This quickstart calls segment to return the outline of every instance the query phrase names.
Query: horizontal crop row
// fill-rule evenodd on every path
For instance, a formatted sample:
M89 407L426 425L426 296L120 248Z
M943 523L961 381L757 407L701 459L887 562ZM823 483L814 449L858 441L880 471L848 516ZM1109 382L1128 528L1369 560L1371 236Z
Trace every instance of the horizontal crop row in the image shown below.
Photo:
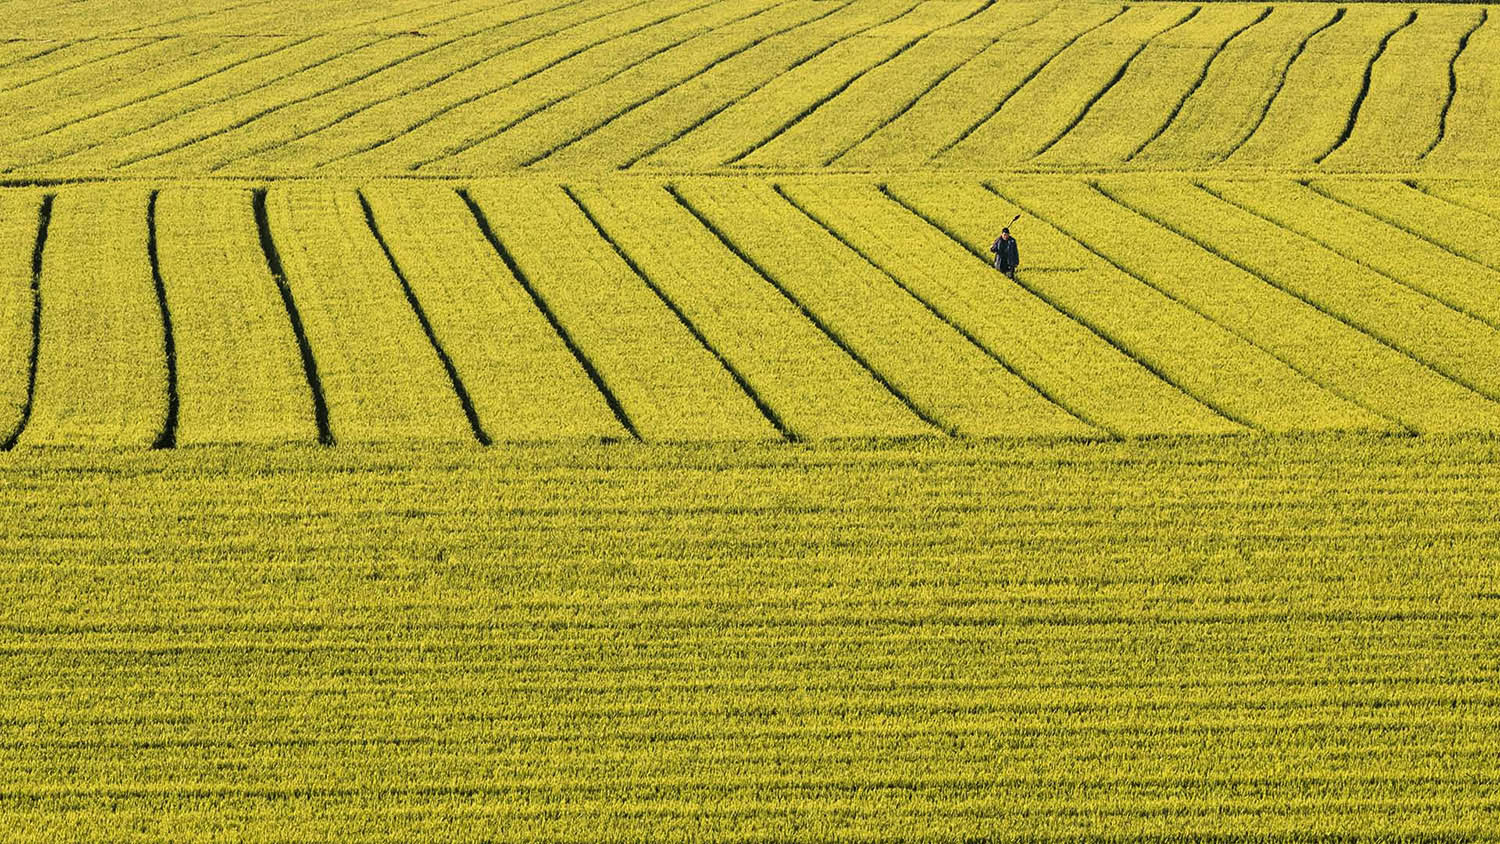
M880 169L1026 167L1064 170L1090 167L1323 169L1339 171L1459 171L1494 167L1500 105L1494 79L1500 63L1500 22L1472 5L1090 3L885 0L533 0L501 4L468 3L382 4L318 19L260 4L111 29L108 38L84 37L85 21L56 20L50 41L18 39L0 45L0 171L28 177L113 172L135 174L496 173L525 168L557 170Z
M1500 531L1500 439L1348 436L1111 442L1005 441L936 449L921 441L794 448L778 446L285 449L196 449L173 455L57 449L0 457L0 766L7 842L197 838L550 841L750 839L826 843L831 833L875 841L1035 840L1038 828L1068 840L1335 840L1356 826L1373 840L1484 841L1500 824L1494 763L1500 729L1500 600L1492 562Z
M6 397L0 429L9 445L179 445L238 442L536 441L557 439L750 440L944 436L1106 438L1255 431L1500 431L1500 192L1484 183L1190 181L1120 177L1099 182L1036 177L997 183L903 179L881 184L845 179L612 181L561 186L530 181L375 183L358 190L313 183L258 188L91 185L0 191L0 389ZM1019 214L1024 263L1014 282L989 268L986 251L995 229Z

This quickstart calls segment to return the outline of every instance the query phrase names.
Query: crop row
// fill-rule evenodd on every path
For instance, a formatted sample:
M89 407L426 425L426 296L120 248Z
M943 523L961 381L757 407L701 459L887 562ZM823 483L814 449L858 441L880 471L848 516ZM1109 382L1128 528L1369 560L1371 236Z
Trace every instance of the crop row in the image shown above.
M1346 430L1445 432L1500 429L1500 201L1489 183L1193 181L1119 176L1097 181L1034 177L992 183L906 178L880 183L851 179L608 181L567 186L524 180L478 182L462 188L426 181L376 183L359 190L309 182L261 188L92 184L2 191L5 443L28 445L185 445L219 442L531 441L553 439L737 440L956 435L1094 438ZM1019 214L1025 243L1022 270L1012 282L987 265L993 229Z
M1256 167L1403 172L1493 165L1494 69L1500 62L1500 23L1475 6L1152 4L1104 5L1040 0L1003 4L974 0L938 4L901 0L669 0L529 0L515 3L403 4L380 15L343 13L289 27L269 9L252 3L211 30L159 26L45 48L21 40L0 57L0 171L33 175L91 173L494 173L526 168L558 170L866 169L1126 166L1145 168Z
M235 837L482 838L489 840L700 840L704 834L823 841L834 831L871 840L1072 838L1332 838L1356 825L1373 839L1483 840L1500 818L1494 783L1500 600L1492 582L1500 465L1490 438L1317 437L1100 443L1010 442L935 449L922 442L804 449L742 444L693 448L195 450L173 456L67 450L1 455L0 614L0 812L14 841ZM613 225L616 205L580 187L575 194L603 228ZM399 262L398 232L373 189L368 199Z

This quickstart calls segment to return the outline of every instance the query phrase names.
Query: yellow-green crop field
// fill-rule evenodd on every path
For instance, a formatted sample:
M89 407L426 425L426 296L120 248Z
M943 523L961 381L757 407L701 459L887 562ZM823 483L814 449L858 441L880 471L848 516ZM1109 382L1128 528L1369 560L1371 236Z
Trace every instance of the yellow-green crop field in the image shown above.
M863 0L0 0L0 841L1093 842L1500 842L1500 8L1481 4ZM1011 223L1021 246L1014 280L990 267L990 241Z

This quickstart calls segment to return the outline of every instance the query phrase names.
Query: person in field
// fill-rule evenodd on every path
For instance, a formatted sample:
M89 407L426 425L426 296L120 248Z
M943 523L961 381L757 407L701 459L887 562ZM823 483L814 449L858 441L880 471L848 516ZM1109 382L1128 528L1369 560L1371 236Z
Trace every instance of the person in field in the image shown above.
M1010 235L1009 227L1005 227L989 249L994 255L994 267L1014 280L1016 270L1019 264L1019 254L1016 239Z

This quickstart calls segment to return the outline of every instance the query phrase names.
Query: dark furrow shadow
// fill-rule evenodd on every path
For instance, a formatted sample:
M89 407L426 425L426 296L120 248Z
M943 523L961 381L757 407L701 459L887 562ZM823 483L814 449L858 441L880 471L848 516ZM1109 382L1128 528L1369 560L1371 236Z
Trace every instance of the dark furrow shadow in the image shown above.
M15 430L9 435L0 450L9 451L15 447L28 422L34 405L36 381L40 346L42 303L40 288L44 250L47 239L54 195L46 194L40 204L37 235L33 251L31 267L32 273L31 283L32 303L31 324L32 336L28 359L27 392Z
M1195 182L1196 187L1219 200L1280 229L1292 237L1300 237L1397 285L1457 313L1500 331L1500 323L1478 314L1429 292L1414 286L1373 266L1368 262L1333 246L1309 233L1298 230L1224 195L1209 185Z
M75 64L46 73L40 76L0 88L0 94L10 93L86 66L106 61L155 44L165 40L171 40L180 36L142 37L141 42L121 50L102 56L95 57Z
M1320 164L1341 147L1351 137L1363 104L1368 95L1371 86L1374 66L1384 54L1391 39L1397 34L1417 21L1418 12L1413 10L1406 21L1385 35L1380 41L1376 51L1367 64L1362 81L1361 88L1351 108L1343 131L1330 149L1313 160L1313 164Z
M1115 439L1124 439L1123 434L1065 402L1050 391L1019 371L1002 355L981 340L900 279L895 273L883 266L827 223L786 193L780 185L773 185L773 189L782 199L873 268L883 275L932 314L1006 371L1046 399L1082 423L1105 431ZM880 185L881 190L889 198L890 194L885 192L885 185ZM943 230L944 235L952 241L953 237Z
M591 88L605 84L637 67L641 64L688 42L772 10L771 6L734 19L714 27L698 32L694 32L668 44L655 48L626 66L615 70L591 85L575 89L548 99L528 109L520 115L477 136L445 148L436 155L415 162L407 166L408 171L414 171L460 154L502 135L519 124L540 113ZM486 92L485 96L502 89Z
M469 209L479 230L552 328L562 341L604 399L617 420L633 439L641 440L640 434L599 372L571 335L561 323L493 230L484 212L466 189L458 189L457 193Z
M400 283L404 295L444 369L476 439L481 445L488 446L493 442L483 428L470 396L455 365L443 346L409 282L390 249L378 225L372 208L363 192L356 191L369 230L380 247L393 273Z
M757 262L752 259L699 211L687 201L673 185L667 185L666 189L681 207L697 219L701 225L742 262L774 288L824 335L921 420L936 429L954 437L960 436L954 428L941 422L918 406L908 395L893 384Z
M1110 194L1102 185L1094 184L1094 188L1112 200L1142 217L1193 243L1201 249L1298 301L1309 306L1343 326L1356 332L1430 371L1485 398L1494 400L1489 394L1458 376L1451 375L1413 353L1391 342L1343 317L1321 304L1266 276L1256 272L1253 268L1171 223Z
M712 60L686 78L669 84L614 112L599 122L568 139L555 145L547 150L522 162L520 167L530 167L600 130L626 115L662 96L702 77L720 65L759 46L763 42L819 21L844 8L841 4L815 17L758 37L755 41L748 43ZM763 11L771 11L777 7L773 6ZM757 17L760 13L749 17Z
M1009 29L993 38L973 55L943 72L931 83L901 106L894 114L823 162L824 167L833 166L837 161L880 132L897 121L910 111L951 76L967 67L1003 40L1026 28L1035 24L1057 9L1055 5L1027 22ZM988 9L993 3L987 3L980 11Z
M723 112L735 106L762 90L768 85L833 48L863 34L871 29L891 22L909 13L910 9L903 9L900 13L890 18L876 22L826 44L796 60L779 72L768 82L730 100L714 108L671 137L652 146L638 154L617 169L626 169L672 144L691 133Z
M1451 255L1495 272L1500 272L1500 266L1494 266L1474 256L1463 253L1418 231L1408 228L1398 220L1375 209L1352 203L1328 192L1311 180L1304 180L1300 183L1319 195L1343 206L1371 217L1387 225L1433 246ZM1437 200L1469 210L1475 210L1423 190L1418 183L1409 180L1402 183L1416 191Z
M159 191L153 190L149 196L146 217L148 238L147 250L154 290L162 321L166 375L166 413L162 429L152 446L156 449L175 448L179 412L178 371L174 332L164 284L160 269L156 221L156 208Z
M271 232L266 207L266 188L259 188L252 193L252 205L261 247L267 266L284 304L298 347L311 396L319 444L326 446L335 445L335 439L331 429L327 405L315 358Z
M440 107L425 117L402 127L386 137L347 153L340 154L315 166L322 167L381 148L459 108L512 87L552 69L590 50L631 36L676 18L701 10L711 3L689 8L620 33L614 34L578 47L497 87L489 88ZM431 87L463 70L462 69L445 75L442 79L427 83L415 90ZM502 128L501 133L519 121L513 121ZM548 106L562 99L561 95L548 102ZM617 13L635 7L629 6L611 13ZM533 112L528 112L524 117L529 117ZM409 90L404 96L414 92Z
M1214 162L1222 162L1232 156L1249 141L1264 123L1285 85L1290 71L1298 59L1302 56L1311 40L1343 19L1347 12L1347 7L1339 6L1329 20L1309 33L1298 45L1282 68L1276 84L1256 120L1252 125L1229 150L1214 157Z
M1221 416L1255 431L1261 427L1191 392L1175 378L1167 374L1157 366L1115 340L1101 327L1084 317L1071 311L1045 294L1036 287L1022 280L1018 271L1015 282L1029 293L1069 320L1078 325L1157 378ZM888 199L942 234L988 266L992 263L980 252L936 220L894 194L883 184L879 189ZM992 184L980 183L984 189L1062 232L1063 230L1041 215L1017 201L1002 194ZM1076 238L1072 238L1081 246L1132 278L1137 278L1093 250Z
M1073 119L1050 140L1030 155L1031 159L1041 156L1060 141L1083 121L1091 110L1125 75L1133 63L1156 39L1189 22L1202 11L1203 6L1195 6L1190 12L1176 23L1142 42L1121 65L1109 81L1087 101Z
M895 60L932 34L926 33L904 43L894 51L870 66L863 69L828 93L820 97L775 129L766 137L728 159L724 165L734 165L770 143L790 129L809 117L821 107L837 97L868 74Z
M1419 162L1423 160L1439 145L1446 135L1449 112L1456 97L1458 86L1456 74L1456 65L1466 49L1471 38L1488 21L1488 8L1481 8L1478 21L1461 38L1453 55L1450 59L1448 72L1449 80L1449 89L1440 116L1440 125L1436 136L1418 158Z
M754 388L747 379L722 353L711 344L701 331L670 297L645 272L605 229L592 212L568 186L562 186L562 190L577 207L599 235L653 294L667 307L703 348L712 355L785 440L796 441L800 439L796 434Z
M1121 6L1118 12L1105 20L1074 35L1063 44L1050 56L1034 68L1014 87L1001 98L985 115L962 131L957 137L943 145L928 158L929 163L940 157L967 139L1002 111L1005 105L1028 84L1077 41L1089 34L1107 25L1126 13L1130 6Z
M1177 118L1186 104L1200 89L1205 82L1214 65L1234 41L1249 30L1267 19L1273 12L1274 6L1266 6L1258 17L1233 33L1217 47L1188 91L1183 94L1162 124L1147 138L1123 159L1128 162L1133 160L1148 146L1167 131Z

